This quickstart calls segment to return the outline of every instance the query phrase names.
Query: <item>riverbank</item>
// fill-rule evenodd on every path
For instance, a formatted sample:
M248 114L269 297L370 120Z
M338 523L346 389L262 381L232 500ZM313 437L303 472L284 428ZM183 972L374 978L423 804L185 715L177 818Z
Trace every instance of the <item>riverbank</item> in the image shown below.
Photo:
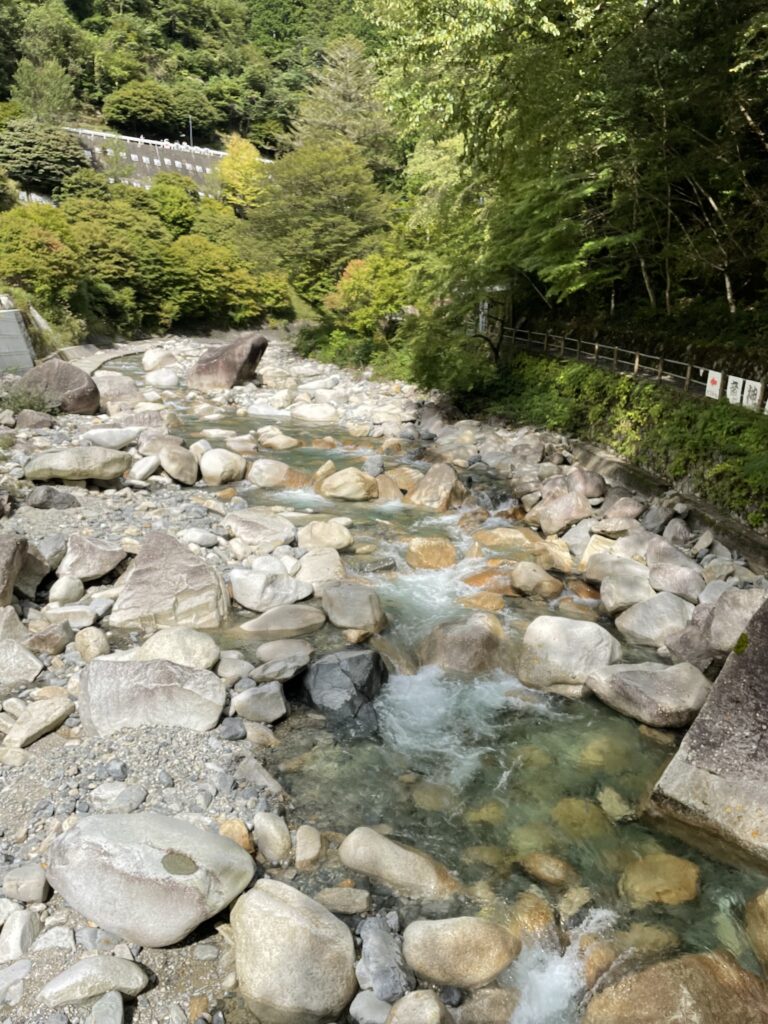
M233 336L234 348L206 363L201 339L169 338L142 354L129 353L78 383L56 367L45 386L81 409L52 419L30 412L6 419L0 481L15 505L3 528L0 633L4 671L0 754L5 864L0 989L11 1022L116 1022L125 999L136 1023L165 1022L319 1021L556 1024L617 1020L639 993L661 1021L692 979L706 1024L758 1016L765 1001L762 875L719 865L642 823L644 803L746 624L768 595L759 567L692 523L686 504L637 492L583 466L567 439L555 433L444 419L432 394L299 358L277 334L265 351L249 336ZM104 996L100 1017L91 1017L93 997Z

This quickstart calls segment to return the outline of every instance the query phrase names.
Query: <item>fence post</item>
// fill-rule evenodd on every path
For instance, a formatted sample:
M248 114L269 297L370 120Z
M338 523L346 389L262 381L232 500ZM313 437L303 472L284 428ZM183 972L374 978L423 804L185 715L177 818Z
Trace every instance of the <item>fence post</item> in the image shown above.
M576 339L576 357L575 355L576 360L581 360L581 343L580 339Z
M663 367L664 359L663 355L659 357L659 363L657 376L657 380L661 382L663 375Z
M613 372L616 373L618 366L618 346L613 346L612 366Z
M560 336L560 348L559 352L560 358L564 357L565 336Z
M640 361L640 352L635 353L633 373L636 377L639 373Z
M597 366L599 359L599 354L600 344L597 342L595 342L594 347L594 361Z
M686 371L684 385L684 390L689 391L692 377L693 366L689 363L686 368Z
M545 355L548 354L548 349L549 333L545 331L543 347L543 352Z

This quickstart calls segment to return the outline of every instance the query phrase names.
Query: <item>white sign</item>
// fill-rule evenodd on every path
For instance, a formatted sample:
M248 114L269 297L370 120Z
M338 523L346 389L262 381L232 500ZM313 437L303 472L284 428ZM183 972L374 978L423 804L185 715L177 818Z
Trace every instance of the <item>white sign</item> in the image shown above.
M722 392L722 372L718 371L710 371L708 374L706 390L706 396L715 399L719 399Z
M760 381L745 380L742 400L742 404L746 407L753 409L759 409L761 402L763 386Z
M739 377L729 375L727 383L726 393L729 403L734 404L740 404L744 383L744 379Z

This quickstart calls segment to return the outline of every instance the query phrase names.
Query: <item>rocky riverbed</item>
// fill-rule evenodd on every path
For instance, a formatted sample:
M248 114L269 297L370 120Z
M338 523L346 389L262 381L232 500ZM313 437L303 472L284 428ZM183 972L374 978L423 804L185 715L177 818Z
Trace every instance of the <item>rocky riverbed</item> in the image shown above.
M89 373L56 359L31 370L23 386L59 402L60 414L0 411L0 487L6 496L0 543L0 1022L43 1024L322 1024L626 1024L768 1022L768 889L761 873L712 860L661 830L665 820L648 815L650 792L708 697L714 680L768 597L763 569L690 524L685 504L638 494L578 465L566 439L546 432L450 419L435 395L302 359L277 334L223 338L212 354L201 339L173 337Z

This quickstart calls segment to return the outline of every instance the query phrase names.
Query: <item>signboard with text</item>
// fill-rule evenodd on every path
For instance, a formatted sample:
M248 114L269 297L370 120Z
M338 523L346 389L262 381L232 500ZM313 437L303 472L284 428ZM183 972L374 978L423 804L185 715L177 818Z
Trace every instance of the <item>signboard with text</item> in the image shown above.
M742 404L746 407L756 410L760 408L762 398L763 386L761 381L745 380L744 385L742 399Z
M715 399L719 399L722 393L723 375L721 371L710 371L707 379L706 396Z
M740 377L729 375L727 380L726 395L730 404L740 404L744 385L744 379Z

